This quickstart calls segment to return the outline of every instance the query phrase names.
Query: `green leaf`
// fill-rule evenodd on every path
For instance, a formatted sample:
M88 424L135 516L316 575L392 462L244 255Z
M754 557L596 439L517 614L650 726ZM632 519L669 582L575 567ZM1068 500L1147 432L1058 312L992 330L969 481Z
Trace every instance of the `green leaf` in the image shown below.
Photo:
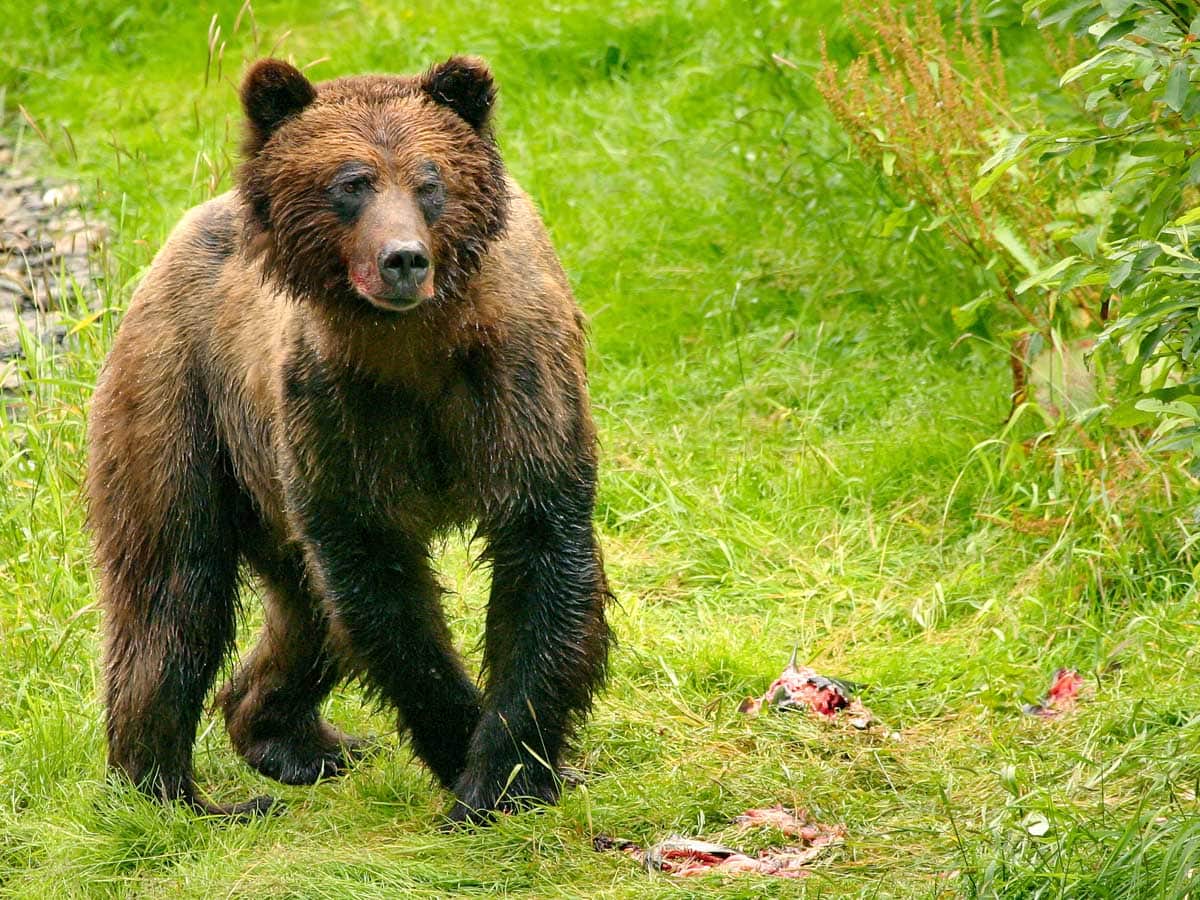
M1164 243L1160 241L1157 245L1163 253L1180 261L1177 265L1154 266L1150 271L1154 274L1164 273L1174 275L1178 274L1187 275L1200 274L1200 263L1190 254L1169 243Z
M1103 50L1073 67L1063 74L1060 80L1060 86L1065 86L1075 81L1092 69L1104 62L1108 56L1114 49L1112 46Z
M1174 208L1179 202L1179 192L1174 178L1166 177L1158 187L1146 209L1139 225L1139 236L1148 240L1155 239L1165 224L1168 208Z
M1186 145L1176 140L1153 139L1138 141L1129 148L1131 155L1141 158L1151 158L1160 160L1169 154L1173 156L1180 155L1186 150Z
M1168 107L1177 112L1181 112L1187 99L1190 88L1189 72L1186 63L1177 60L1172 66L1163 98Z
M1085 110L1090 112L1095 110L1101 101L1107 100L1110 95L1110 91L1108 87L1104 87L1090 92L1085 99Z
M1148 362L1169 330L1171 325L1169 321L1161 324L1156 328L1143 336L1138 348L1137 358L1143 365ZM1139 403L1139 408L1145 408Z
M1134 30L1137 24L1136 21L1130 20L1123 22L1118 22L1106 31L1100 38L1097 44L1098 49L1103 49L1112 45Z
M1166 402L1177 400L1182 400L1194 405L1200 398L1195 395L1195 386L1188 384L1177 384L1166 387L1151 390L1144 393L1142 397L1137 398L1133 401L1149 398Z
M1092 9L1095 0L1080 0L1059 9L1053 12L1044 14L1039 21L1039 28L1045 28L1061 24L1069 21L1082 11ZM1027 18L1034 8L1045 4L1026 3L1024 11Z
M982 176L998 166L1016 158L1021 148L1029 137L1028 133L1019 133L1012 136L1003 148L987 160L981 167L978 174Z
M1152 420L1152 414L1144 410L1139 409L1135 406L1136 401L1128 401L1117 406L1108 415L1108 421L1111 426L1117 428L1123 428L1132 427L1144 424Z
M1040 154L1037 159L1038 164L1040 165L1057 158L1068 156L1074 152L1077 146L1074 142L1067 142L1063 141L1051 149L1045 151Z
M1196 322L1189 330L1184 340L1181 355L1184 360L1190 367L1195 363L1194 359L1197 348L1200 344L1200 322Z
M1098 266L1093 263L1085 262L1069 268L1063 275L1058 285L1059 293L1065 293L1082 284L1089 284L1105 281L1104 275L1098 272Z
M967 330L979 320L984 310L996 304L996 292L988 290L967 303L951 309L951 317L957 328L963 331Z
M1109 287L1116 289L1127 280L1132 270L1133 260L1132 256L1129 256L1119 261L1112 271L1109 280Z
M1102 118L1104 126L1111 129L1121 126L1131 113L1131 108L1127 106L1122 106L1105 114Z
M981 167L979 171L980 179L973 185L971 195L973 200L977 200L985 195L1004 172L1008 170L1019 158L1021 149L1028 138L1029 134L1021 133L1013 136L1002 149L989 158Z
M1200 113L1200 92L1191 91L1185 104L1180 114L1185 120L1194 120Z
M1168 45L1179 41L1183 37L1183 33L1171 18L1163 15L1145 16L1140 19L1138 27L1135 31L1135 35L1143 37L1151 44Z
M1050 281L1064 271L1077 260L1077 256L1071 255L1046 268L1034 273L1018 284L1015 290L1017 294L1023 294L1030 288Z
M906 206L902 207L895 207L885 218L882 224L880 232L881 236L885 238L891 237L895 231L908 225L910 220L911 207Z
M1102 231L1102 225L1096 224L1083 229L1071 238L1071 242L1083 252L1089 256L1095 256L1097 252L1099 237Z
M1136 401L1135 405L1137 409L1145 412L1154 413L1160 416L1169 415L1177 415L1193 419L1197 418L1197 410L1195 406L1182 400L1166 402L1148 398Z
M1040 332L1035 332L1031 334L1026 346L1024 360L1027 364L1031 364L1041 353L1045 346L1045 339Z
M897 158L897 154L891 151L883 152L882 159L882 167L885 175L890 177L894 175L895 169L895 165Z
M1031 274L1039 270L1040 266L1022 240L1004 223L999 223L993 227L992 232L998 242L1019 263Z
M1188 426L1170 430L1157 438L1149 445L1152 450L1165 453L1180 450L1185 450L1195 456L1199 448L1200 442L1197 438L1200 429L1196 426Z
M926 224L919 226L919 230L926 233L934 231L942 227L948 221L953 217L949 215L945 214L933 218Z
M1096 160L1096 145L1093 141L1077 147L1066 159L1068 166L1077 171L1083 173L1090 172Z

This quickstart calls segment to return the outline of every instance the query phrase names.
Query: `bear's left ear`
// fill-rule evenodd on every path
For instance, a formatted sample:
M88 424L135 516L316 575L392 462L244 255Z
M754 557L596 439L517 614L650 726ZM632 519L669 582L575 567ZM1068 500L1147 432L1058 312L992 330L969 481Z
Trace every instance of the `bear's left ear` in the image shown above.
M432 67L421 77L420 86L431 99L455 112L477 131L482 131L488 122L496 96L496 88L491 71L484 61L476 57L454 56L444 62Z
M282 60L268 58L256 62L247 73L241 85L240 96L249 127L244 149L248 157L256 154L281 124L307 107L317 96L315 87L297 68Z

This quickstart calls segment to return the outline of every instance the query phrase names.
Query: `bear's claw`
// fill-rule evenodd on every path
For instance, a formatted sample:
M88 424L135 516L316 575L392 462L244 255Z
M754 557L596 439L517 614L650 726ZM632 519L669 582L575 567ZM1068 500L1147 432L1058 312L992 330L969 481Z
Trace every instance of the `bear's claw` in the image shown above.
M328 744L323 741L297 739L291 735L259 740L244 753L245 761L263 775L285 784L294 785L312 785L321 780L341 776L376 745L375 741L342 736L336 743Z

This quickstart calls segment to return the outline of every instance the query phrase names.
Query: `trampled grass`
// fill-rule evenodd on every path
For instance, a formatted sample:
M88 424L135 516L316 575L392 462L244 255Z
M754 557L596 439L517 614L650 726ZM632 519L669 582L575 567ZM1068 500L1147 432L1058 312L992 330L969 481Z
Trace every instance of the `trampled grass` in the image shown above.
M22 412L0 431L0 893L11 896L382 897L499 893L535 897L668 896L1185 896L1200 879L1200 709L1194 652L1200 628L1194 593L1194 483L1176 467L1147 463L1134 445L1068 437L1038 443L1029 417L1005 435L1007 372L1003 354L958 337L943 310L974 295L976 274L927 237L881 239L881 187L848 160L810 84L818 27L843 40L839 5L811 0L782 2L445 4L258 3L235 31L238 4L0 2L0 89L24 165L76 179L116 229L102 284L108 313L79 319L72 352L53 356L34 346ZM557 808L508 818L481 832L444 834L435 830L448 798L388 735L392 723L348 687L334 694L329 716L341 726L385 736L386 749L342 780L304 789L270 785L243 766L210 716L198 745L198 778L220 800L277 792L287 812L247 825L222 824L156 806L105 783L97 666L99 622L80 499L85 408L100 360L134 281L182 210L228 182L238 125L233 87L245 61L275 48L322 77L367 70L413 71L456 50L488 56L503 87L498 129L510 168L539 201L593 328L592 391L605 451L599 522L618 602L613 680L582 736L574 762L589 775ZM781 802L845 825L849 837L800 882L743 879L675 881L591 848L596 833L650 842L673 832L731 838L730 819L747 808ZM766 688L794 648L820 671L865 684L864 700L897 737L832 729L798 716L739 717L737 702ZM443 563L455 629L470 646L482 626L482 579L453 540ZM1022 715L1060 665L1086 673L1090 694L1077 713L1049 722ZM1019 32L1007 29L1018 71L1041 77ZM214 12L224 57L208 58ZM19 103L39 125L48 147L15 111ZM247 644L258 614L247 597Z

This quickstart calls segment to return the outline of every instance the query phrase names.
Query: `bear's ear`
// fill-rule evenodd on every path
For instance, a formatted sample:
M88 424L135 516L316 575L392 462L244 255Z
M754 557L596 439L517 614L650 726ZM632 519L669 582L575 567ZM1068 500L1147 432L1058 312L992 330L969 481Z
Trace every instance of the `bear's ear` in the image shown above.
M240 97L249 125L245 148L247 155L257 153L273 133L284 121L300 112L316 98L316 89L299 70L287 62L275 59L264 59L255 63L246 74L241 86Z
M484 61L476 57L456 56L430 68L421 78L420 85L427 95L437 103L447 107L456 113L477 131L482 131L488 122L496 96L496 89L491 71Z

